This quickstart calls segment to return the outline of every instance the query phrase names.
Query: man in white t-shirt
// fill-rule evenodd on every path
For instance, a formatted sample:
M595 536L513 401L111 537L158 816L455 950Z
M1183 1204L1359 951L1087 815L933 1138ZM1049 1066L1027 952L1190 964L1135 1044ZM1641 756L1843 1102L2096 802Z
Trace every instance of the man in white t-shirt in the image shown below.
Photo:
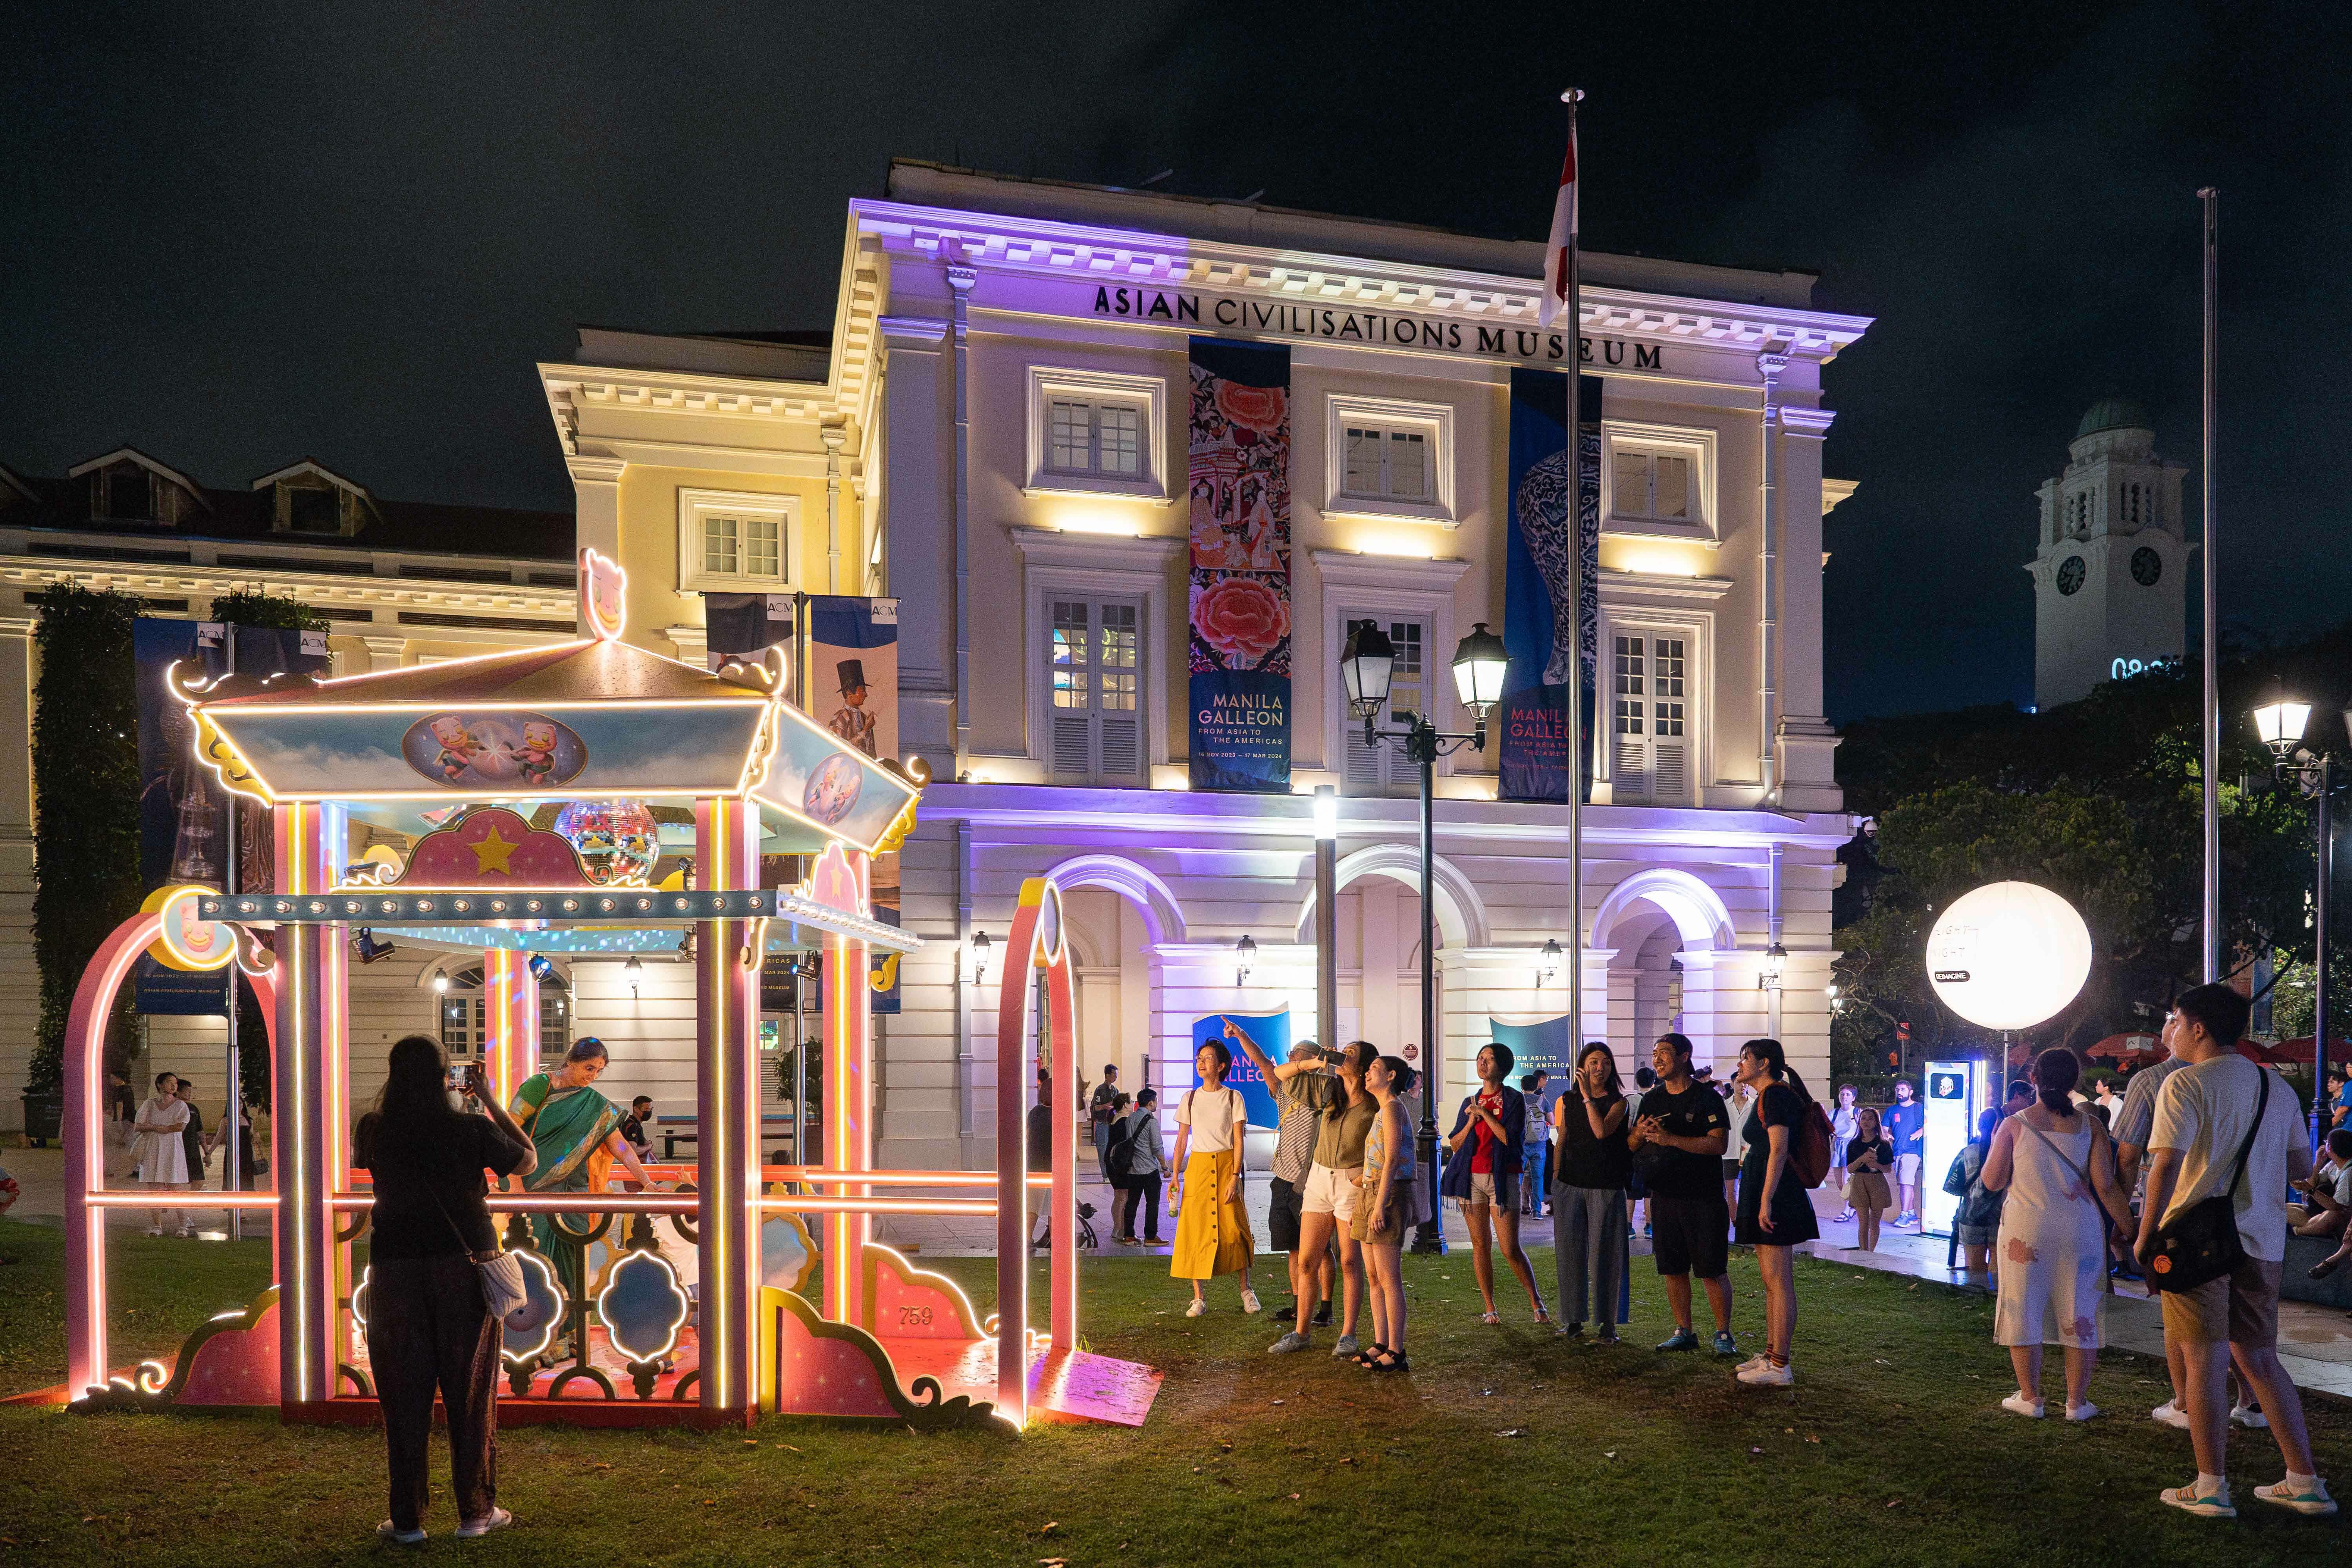
M2246 999L2223 984L2209 984L2182 993L2165 1026L2166 1043L2185 1065L2166 1081L2158 1096L2137 1254L2159 1292L2168 1355L2177 1343L2198 1472L2194 1484L2160 1492L2163 1502L2205 1517L2234 1517L2225 1468L2229 1418L2226 1376L2231 1363L2259 1401L2288 1468L2284 1482L2254 1489L2256 1499L2308 1514L2334 1514L2337 1506L2315 1473L2300 1397L2275 1352L2279 1287L2285 1246L2284 1188L2308 1173L2309 1163L2296 1097L2282 1079L2235 1052L2250 1013ZM2243 1257L2231 1272L2188 1290L2166 1290L2156 1234L2198 1204L2221 1193L2231 1195Z

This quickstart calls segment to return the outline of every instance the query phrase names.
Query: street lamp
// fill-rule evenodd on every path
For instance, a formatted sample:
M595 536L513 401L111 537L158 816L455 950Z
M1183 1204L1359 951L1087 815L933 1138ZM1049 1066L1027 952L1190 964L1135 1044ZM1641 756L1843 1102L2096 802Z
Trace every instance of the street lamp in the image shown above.
M1466 745L1483 751L1489 712L1499 702L1508 658L1502 640L1481 621L1458 645L1452 662L1458 698L1475 720L1469 734L1439 731L1428 714L1391 712L1391 727L1381 730L1377 723L1389 695L1395 655L1393 644L1374 621L1353 622L1340 658L1342 679L1352 714L1363 721L1366 744L1399 743L1419 771L1421 812L1421 1016L1423 1112L1415 1157L1426 1172L1431 1202L1430 1216L1419 1224L1410 1250L1417 1254L1442 1254L1444 1250L1436 1194L1440 1180L1436 1121L1436 1069L1442 1058L1438 1037L1434 977L1433 770L1436 760Z
M2280 697L2252 710L2257 737L2274 753L2273 780L2282 790L2291 783L2303 796L2314 801L2316 858L2314 916L2315 953L2314 1086L2326 1082L2330 998L2328 952L2333 863L2332 799L2340 787L2332 752L2315 757L2302 745L2313 705ZM2327 1128L2327 1111L2315 1091L2311 1114L2311 1135L2315 1149ZM2352 734L2352 709L2342 714L2348 736Z
M1780 942L1773 942L1767 949L1759 967L1757 989L1770 992L1781 990L1787 958L1787 952Z
M972 979L975 986L983 983L991 952L992 940L984 931L975 931L971 941L970 949L972 964Z
M1236 988L1245 985L1252 971L1256 952L1256 946L1253 937L1245 933L1235 943L1236 974Z
M632 994L633 1000L638 999L644 973L644 966L639 957L633 953L623 965L625 977Z
M1562 950L1555 939L1548 939L1539 952L1537 973L1538 988L1549 984L1556 975L1562 954Z

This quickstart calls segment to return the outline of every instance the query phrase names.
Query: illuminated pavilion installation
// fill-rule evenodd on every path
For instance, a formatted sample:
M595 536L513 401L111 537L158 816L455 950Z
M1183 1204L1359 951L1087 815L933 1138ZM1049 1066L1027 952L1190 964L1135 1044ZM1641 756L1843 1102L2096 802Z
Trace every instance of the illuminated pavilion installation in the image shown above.
M620 570L591 549L581 559L583 638L556 647L333 679L291 677L182 685L199 756L226 787L271 808L278 885L267 894L168 889L110 936L85 971L68 1023L65 1120L69 1380L60 1395L79 1407L272 1406L289 1421L373 1421L376 1408L365 1363L365 1268L352 1266L373 1198L350 1160L345 966L357 931L482 955L488 995L490 1089L506 1101L538 1064L535 961L546 953L692 952L698 979L697 1161L648 1168L666 1191L491 1192L532 1294L505 1329L506 1420L611 1425L747 1422L761 1413L929 1426L1027 1423L1033 1414L1140 1423L1160 1374L1077 1349L1076 1124L1058 1117L1050 1173L1021 1169L1026 1073L999 1072L999 1171L890 1171L872 1167L869 960L920 942L871 915L868 867L913 826L922 781L847 746L790 703L781 653L707 672L622 642ZM205 1196L274 1218L276 1282L245 1309L207 1322L175 1359L119 1370L108 1357L105 1210L146 1205L154 1193L106 1189L101 1121L104 1021L141 953L184 969L241 965L271 1022L275 1191ZM776 953L815 958L823 985L821 1161L786 1167L761 1164L759 978ZM1041 992L1055 1042L1073 1041L1072 975L1055 886L1040 878L1024 888L1011 952L1044 983L1003 987L998 1061L1030 1058ZM958 1286L871 1239L875 1214L994 1215L999 1241L999 1312L984 1321ZM1029 1188L1046 1194L1053 1249L1048 1331L1028 1328ZM603 1253L573 1301L531 1241L532 1215ZM693 866L654 881L656 813L691 812ZM1055 1104L1076 1104L1077 1053L1052 1050ZM656 1235L665 1220L684 1247L673 1260Z

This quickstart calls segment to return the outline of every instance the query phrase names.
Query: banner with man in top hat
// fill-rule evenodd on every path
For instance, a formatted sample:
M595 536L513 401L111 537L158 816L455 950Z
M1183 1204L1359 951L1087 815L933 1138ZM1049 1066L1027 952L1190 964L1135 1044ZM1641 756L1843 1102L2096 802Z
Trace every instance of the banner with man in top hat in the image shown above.
M897 600L822 595L807 600L810 637L805 689L808 712L847 744L879 761L894 759L899 755ZM900 889L899 855L894 852L874 858L870 885L873 918L893 925L899 924ZM896 1015L900 1009L896 955L876 961L872 1005L877 1014Z

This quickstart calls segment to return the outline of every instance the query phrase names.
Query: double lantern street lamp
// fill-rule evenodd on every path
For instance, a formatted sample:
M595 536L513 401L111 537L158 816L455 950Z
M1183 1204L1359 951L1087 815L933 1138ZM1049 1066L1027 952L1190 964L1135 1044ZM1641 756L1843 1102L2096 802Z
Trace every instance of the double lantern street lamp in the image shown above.
M2313 705L2282 698L2254 709L2252 718L2258 737L2273 752L2274 782L2283 789L2290 784L2315 805L2316 863L2313 919L2315 942L2314 1043L2312 1135L2315 1145L2329 1125L2320 1089L2326 1081L2329 1018L2328 942L2333 863L2331 801L2340 786L2332 752L2324 752L2315 757L2302 745ZM2352 709L2342 714L2348 735L2352 735Z
M1468 734L1440 732L1427 715L1401 710L1391 713L1391 727L1381 729L1377 721L1387 704L1395 658L1393 643L1373 621L1352 623L1339 664L1350 710L1363 721L1366 744L1397 743L1418 767L1420 786L1421 925L1421 1068L1423 1116L1418 1135L1417 1162L1426 1172L1430 1215L1418 1226L1411 1250L1418 1255L1444 1252L1437 1194L1440 1179L1436 1122L1436 1080L1440 1054L1434 988L1433 770L1436 760L1465 746L1484 750L1488 715L1500 700L1507 659L1503 641L1481 622L1459 643L1452 663L1459 700L1473 714L1474 731Z

